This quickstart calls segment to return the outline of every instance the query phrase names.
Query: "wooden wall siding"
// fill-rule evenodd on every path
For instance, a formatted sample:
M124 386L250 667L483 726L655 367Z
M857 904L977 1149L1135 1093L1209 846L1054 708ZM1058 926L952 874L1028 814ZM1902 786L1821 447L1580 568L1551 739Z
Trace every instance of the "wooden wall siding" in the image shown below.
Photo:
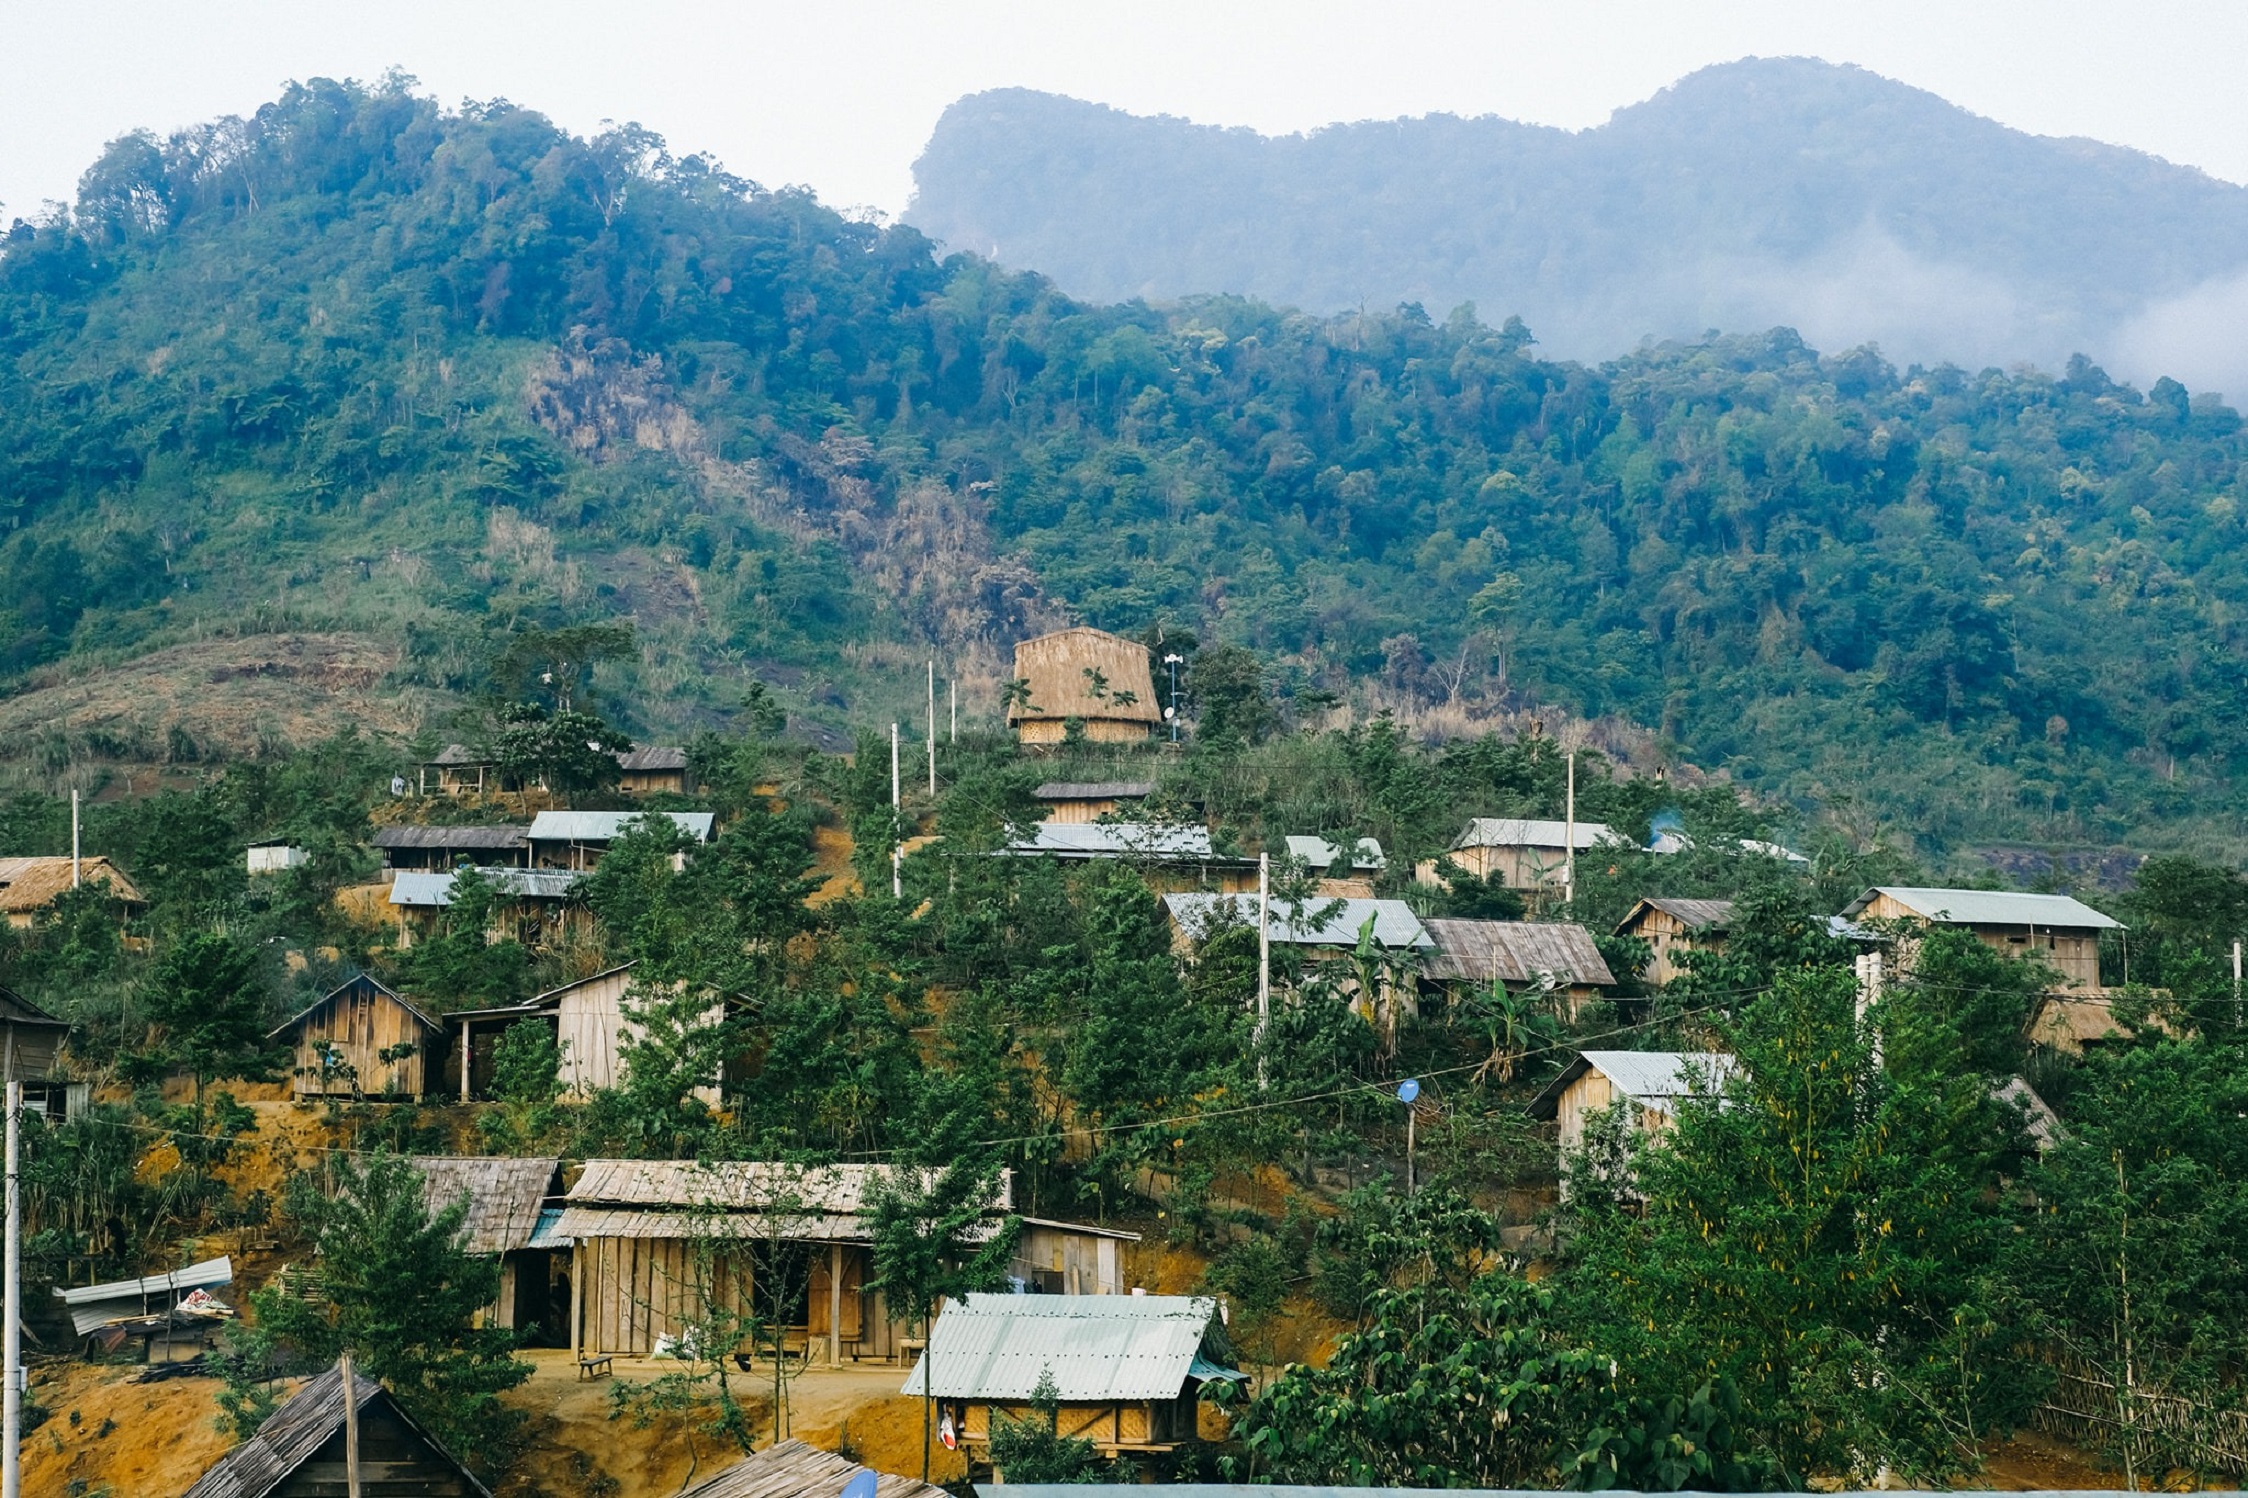
M1088 824L1098 821L1102 816L1116 813L1123 809L1124 803L1116 799L1097 800L1059 800L1046 802L1047 814L1044 820L1059 823ZM1136 807L1140 804L1136 799L1132 804Z
M634 793L669 792L683 794L687 792L687 774L683 769L627 771L620 776L619 789Z
M566 1092L581 1098L595 1090L620 1086L625 1070L623 1049L638 1032L626 1012L625 999L632 975L620 970L566 989L557 996L558 1036L564 1047L560 1079ZM715 1108L721 1100L717 1085L695 1089L694 1095ZM713 1005L712 1018L722 1018L719 1006Z
M1019 1277L1050 1276L1042 1287L1050 1293L1079 1294L1124 1294L1119 1268L1118 1240L1025 1223L1011 1272Z
M1057 1432L1061 1437L1087 1440L1106 1453L1136 1449L1164 1449L1195 1437L1196 1401L1190 1392L1171 1400L1092 1404L1062 1404L1057 1413ZM1037 1411L1027 1403L970 1403L964 1412L963 1435L971 1443L988 1445L995 1415L1019 1421L1034 1419Z
M340 995L298 1026L292 1088L298 1097L394 1095L419 1099L426 1091L428 1035L419 1020L403 1006L377 992L361 991ZM325 1075L324 1059L331 1054L353 1070L332 1076ZM412 1051L393 1062L381 1059L382 1052L411 1043Z
M1970 926L1977 938L1995 950L2019 958L2035 955L2059 972L2064 986L2094 997L2106 993L2099 976L2097 933L2068 928L2032 928L2024 926ZM1885 894L1877 894L1859 918L1870 920L1925 919Z
M64 1031L54 1026L5 1024L6 1035L0 1039L0 1081L44 1080L51 1074Z
M866 1325L865 1282L870 1276L868 1251L854 1246L845 1246L841 1255L843 1266L840 1305L840 1340L847 1345L862 1342ZM825 1342L830 1330L830 1258L823 1246L815 1245L809 1283L807 1333L813 1344Z
M1722 933L1697 934L1677 917L1658 908L1650 908L1642 916L1632 933L1648 941L1654 954L1645 975L1655 984L1666 984L1687 971L1677 959L1690 951L1721 952L1726 941Z
M582 1241L574 1253L573 1294L577 1301L576 1334L581 1355L593 1352L646 1356L660 1336L675 1336L701 1316L705 1292L697 1280L702 1271L693 1246L684 1240L611 1238ZM708 1266L712 1281L708 1293L729 1311L747 1310L751 1283L749 1263L723 1254Z
M1452 850L1445 857L1479 878L1488 878L1495 873L1502 875L1502 881L1508 888L1535 889L1560 886L1564 881L1566 858L1561 848L1544 849L1510 846L1506 847L1472 847ZM1436 882L1435 866L1432 860L1430 878L1422 882Z
M474 1491L452 1464L430 1452L427 1442L403 1422L396 1413L379 1402L361 1409L359 1422L361 1493L367 1498L469 1498ZM346 1493L345 1436L340 1429L273 1491L274 1498L342 1498Z

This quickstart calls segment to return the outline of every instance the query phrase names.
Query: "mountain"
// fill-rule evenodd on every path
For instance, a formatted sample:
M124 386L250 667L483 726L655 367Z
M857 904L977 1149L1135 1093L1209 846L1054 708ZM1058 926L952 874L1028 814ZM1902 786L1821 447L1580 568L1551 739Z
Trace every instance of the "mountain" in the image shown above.
M1256 650L1281 706L1393 705L1426 730L1464 730L1549 706L1646 726L1673 759L1722 770L1764 795L1937 851L1985 841L2237 848L2248 807L2248 435L2232 409L2169 380L2139 390L2078 359L2062 373L1898 369L1866 350L1824 354L1785 330L1669 342L1597 366L1543 358L1523 327L1399 308L1323 319L1232 296L1102 306L970 254L941 255L917 229L847 220L801 191L768 191L629 128L586 140L505 103L448 111L404 88L312 81L245 118L116 141L87 173L70 213L9 229L0 262L0 759L18 780L246 753L356 724L434 736L458 704L502 688L491 664L519 626L631 621L639 649L593 678L639 733L666 738L743 719L762 686L816 738L915 713L930 655L963 681L963 713L995 712L1014 638L1074 619L1133 634L1158 626Z
M1582 132L1452 115L1346 124L1277 139L1013 89L968 96L946 110L916 167L917 192L906 218L943 243L1047 274L1072 293L1102 299L1235 292L1323 313L1417 301L1436 315L1469 301L1494 323L1519 314L1548 350L1578 359L1610 358L1653 339L1786 325L1828 349L1874 342L1897 361L2059 365L2079 350L2137 375L2248 392L2248 356L2226 330L2248 323L2248 190L2125 148L2026 135L1864 70L1805 59L1754 59L1706 69Z

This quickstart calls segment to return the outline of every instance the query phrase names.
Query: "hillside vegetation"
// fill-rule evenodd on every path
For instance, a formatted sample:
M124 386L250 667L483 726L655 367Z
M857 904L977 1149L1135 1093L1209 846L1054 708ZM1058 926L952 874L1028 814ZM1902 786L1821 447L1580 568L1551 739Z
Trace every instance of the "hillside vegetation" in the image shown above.
M628 127L585 141L506 103L447 112L398 81L297 86L252 118L117 142L87 174L71 215L9 230L0 277L0 661L21 688L203 638L334 631L395 643L383 692L431 694L407 728L492 685L486 666L515 627L623 617L637 624L638 655L598 673L646 734L730 723L767 682L803 733L827 739L916 701L932 648L976 711L995 711L1013 638L1072 617L1133 634L1157 627L1256 650L1286 712L1392 704L1414 722L1470 722L1537 705L1644 723L1664 749L1806 809L1842 810L1936 852L1982 840L2238 844L2247 685L2239 567L2248 443L2232 410L2166 380L2144 394L2079 361L2060 374L1892 367L1868 350L1822 355L1785 330L1664 345L1597 367L1541 359L1528 329L1407 307L1325 320L1229 297L1095 307L967 254L941 258L919 231L847 220L799 191L765 191ZM40 749L41 775L120 752L63 725Z
M2236 344L2209 325L2237 325L2248 293L2248 189L2125 148L2025 134L1863 69L1778 57L1711 66L1579 133L1488 116L1359 121L1281 137L1151 117L1019 88L968 96L947 109L919 162L909 220L944 243L1049 274L1069 292L1099 298L1238 292L1324 313L1415 300L1443 309L1471 299L1496 319L1519 313L1552 348L1577 358L1610 357L1642 341L1786 324L1831 347L1875 340L1902 359L2057 365L2079 348L2138 371L2238 390L2248 374Z

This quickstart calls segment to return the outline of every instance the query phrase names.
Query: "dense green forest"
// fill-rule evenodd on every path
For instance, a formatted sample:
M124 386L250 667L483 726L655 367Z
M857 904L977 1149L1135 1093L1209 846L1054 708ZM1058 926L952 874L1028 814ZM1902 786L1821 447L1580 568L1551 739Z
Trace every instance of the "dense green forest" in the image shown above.
M399 81L299 85L249 119L117 141L88 172L69 215L11 228L0 264L0 653L19 688L186 640L291 628L357 631L403 650L386 687L483 693L497 645L516 626L630 618L639 652L598 675L647 733L736 722L758 683L827 743L914 700L931 649L995 706L1011 639L1071 615L1118 631L1183 630L1257 651L1280 713L1310 722L1340 699L1437 731L1540 705L1644 723L1666 757L1724 771L1776 803L1939 854L1988 840L2240 847L2245 593L2234 555L2248 515L2248 438L2232 410L2166 380L2140 393L2079 360L2062 373L1892 367L1867 349L1822 355L1785 330L1657 346L1598 368L1540 359L1530 330L1412 306L1328 320L1229 298L1094 307L966 254L940 258L917 231L845 219L800 191L766 191L628 127L585 141L505 102L445 111ZM8 746L19 759L188 758L195 727L138 742Z
M1524 316L1553 350L1598 359L1655 339L1787 324L1838 348L1876 339L1897 358L2056 367L2078 348L2237 393L2248 369L2222 335L2201 336L2189 314L2238 322L2237 279L2248 266L2248 188L2128 148L2030 134L1878 73L1806 57L1765 57L1707 66L1579 131L1486 115L1361 120L1273 137L1015 87L968 95L947 108L918 162L908 220L945 244L1048 275L1073 294L1107 300L1227 291L1325 313L1413 300Z

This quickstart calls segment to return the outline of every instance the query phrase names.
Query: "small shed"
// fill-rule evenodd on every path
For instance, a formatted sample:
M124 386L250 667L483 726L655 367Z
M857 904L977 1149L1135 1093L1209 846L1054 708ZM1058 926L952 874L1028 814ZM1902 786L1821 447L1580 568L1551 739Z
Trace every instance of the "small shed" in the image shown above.
M1154 793L1155 785L1150 781L1056 782L1043 783L1033 791L1033 797L1047 808L1049 821L1067 823L1087 823L1137 809L1138 804Z
M1028 696L1008 703L1008 720L1023 745L1046 746L1063 744L1071 719L1081 723L1088 743L1143 743L1163 720L1156 696L1149 654L1144 645L1095 629L1079 626L1020 642L1015 648L1014 677L1025 684Z
M1117 1295L1125 1292L1120 1253L1123 1243L1140 1241L1141 1234L1124 1230L1022 1216L1016 1249L1008 1274L1031 1293Z
M202 1312L213 1294L231 1285L233 1274L230 1258L222 1256L134 1280L75 1287L56 1287L52 1292L70 1317L74 1336L85 1339L91 1349L110 1351L134 1336L151 1343L156 1337L176 1335L199 1344L217 1324L217 1317Z
M1968 928L1989 947L2015 957L2037 957L2059 972L2063 986L2094 999L2106 993L2099 976L2098 952L2101 932L2124 930L2123 924L2073 898L2059 895L1959 889L1885 886L1869 889L1841 913L1844 920L1854 922L1901 920Z
M246 872L253 876L280 873L309 864L311 856L307 849L295 845L287 838L265 840L249 844L246 850Z
M1615 928L1615 935L1647 941L1653 956L1642 975L1650 984L1663 985L1684 974L1687 969L1677 960L1689 951L1722 952L1734 910L1732 900L1642 897Z
M619 788L629 793L640 794L663 792L688 795L694 788L688 754L684 748L673 746L640 746L616 754L620 770Z
M946 1490L909 1477L873 1472L842 1457L790 1438L746 1457L677 1497L682 1498L837 1498L854 1479L865 1473L874 1477L873 1498L951 1498Z
M1714 1097L1739 1065L1735 1057L1720 1052L1616 1051L1583 1051L1529 1104L1532 1117L1558 1120L1563 1158L1581 1150L1587 1120L1622 1103L1628 1126L1654 1136L1668 1130L1682 1101L1695 1097Z
M1290 835L1285 840L1286 855L1305 864L1316 878L1316 892L1326 898L1371 898L1374 894L1374 881L1386 866L1386 857L1377 839L1360 837L1348 857L1338 846L1321 837Z
M109 894L120 902L129 917L145 906L145 898L129 878L106 857L37 856L33 857L0 858L0 913L10 926L20 929L32 927L54 900L78 884L105 885Z
M934 1396L953 1419L974 1464L977 1448L988 1454L994 1412L1022 1420L1033 1416L1032 1397L1042 1376L1051 1374L1059 1395L1059 1435L1090 1441L1103 1455L1161 1455L1196 1439L1198 1390L1209 1381L1239 1381L1245 1376L1223 1363L1216 1341L1217 1303L1208 1297L1143 1295L1109 1296L972 1294L946 1307L933 1329L929 1347L901 1392L923 1398L933 1383Z
M1573 1017L1582 1004L1612 989L1616 983L1588 929L1576 923L1543 923L1431 917L1422 923L1434 942L1434 949L1421 971L1422 980L1451 993L1460 988L1486 988L1495 981L1512 989L1537 988L1552 992L1567 1014Z
M1579 855L1598 848L1626 849L1631 845L1605 823L1540 819L1479 817L1469 820L1447 854L1451 862L1481 880L1497 876L1506 887L1525 891L1562 886L1571 846ZM1415 877L1424 884L1442 884L1437 860L1419 866Z
M219 1458L187 1492L184 1498L339 1498L346 1493L346 1393L340 1364L312 1379L270 1415L254 1435ZM367 1498L491 1498L488 1491L463 1464L418 1425L379 1382L355 1372L349 1397L356 1416L361 1493Z
M479 797L502 788L496 757L456 743L447 745L434 758L420 765L418 781L421 795L439 794L457 797Z
M560 1345L566 1333L556 1281L566 1281L566 1241L541 1230L549 1198L560 1195L560 1161L552 1157L490 1157L418 1156L412 1161L423 1177L426 1199L433 1214L465 1196L468 1203L464 1248L468 1253L500 1259L501 1281L497 1300L486 1313L487 1323L511 1329L537 1339L533 1345Z
M288 1039L294 1046L293 1093L297 1099L324 1097L421 1099L428 1090L430 1050L444 1035L444 1026L372 976L362 972L271 1031L267 1039Z
M537 814L527 832L534 867L580 871L592 869L613 842L624 836L630 826L647 818L668 818L695 841L708 844L714 834L715 816L712 812L548 811Z
M462 863L482 867L521 867L530 859L526 828L522 826L424 826L394 825L377 828L370 843L380 853L385 869L395 871L450 871Z

